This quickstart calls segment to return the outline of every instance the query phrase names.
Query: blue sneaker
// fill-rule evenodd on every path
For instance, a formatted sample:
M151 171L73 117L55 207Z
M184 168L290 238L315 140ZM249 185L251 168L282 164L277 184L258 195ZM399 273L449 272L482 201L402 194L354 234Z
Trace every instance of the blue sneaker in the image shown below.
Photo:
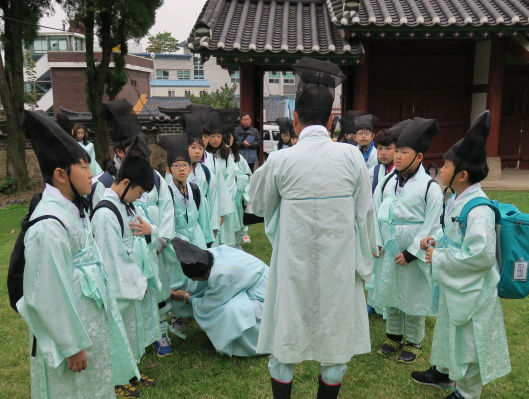
M163 336L162 334L162 339L153 343L153 346L157 353L158 357L163 357L168 356L173 354L173 349L171 345L171 342L169 338L165 333Z
M368 305L367 306L367 310L368 316L369 316L376 313L376 310L372 307Z

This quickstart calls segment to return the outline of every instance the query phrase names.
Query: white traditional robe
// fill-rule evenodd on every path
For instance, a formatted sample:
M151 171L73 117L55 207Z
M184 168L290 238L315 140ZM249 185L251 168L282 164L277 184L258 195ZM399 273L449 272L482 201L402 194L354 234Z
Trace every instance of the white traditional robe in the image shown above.
M499 274L497 269L495 219L493 211L485 206L477 206L468 215L466 233L463 237L459 224L451 219L459 216L464 205L470 200L477 197L486 198L486 194L481 190L481 185L477 183L463 191L458 197L452 196L446 204L445 230L440 229L434 236L436 244L432 259L433 280L439 284L439 306L433 339L431 360L434 365L449 368L450 379L457 380L463 378L470 363L478 363L483 385L511 372L507 341L501 305L497 290Z
M372 268L372 253L375 249L374 222L368 171L359 150L348 144L333 142L324 126L309 126L302 131L298 143L293 147L271 153L266 163L251 176L249 191L254 213L265 218L265 231L273 247L269 278L257 350L260 353L271 353L282 363L298 363L305 360L314 360L325 363L346 363L356 354L366 353L371 350L363 282L370 280Z
M25 237L25 249L24 296L17 302L17 308L30 328L30 343L36 337L36 356L30 360L32 385L31 390L32 398L46 399L55 398L115 398L114 385L123 384L138 373L116 301L107 283L107 275L98 248L93 239L89 219L80 219L78 209L53 186L47 184L42 199L32 215L31 220L43 215L53 215L59 218L66 228L54 219L42 220L29 229ZM67 369L67 358L85 349L87 358L87 369L80 373L73 372Z

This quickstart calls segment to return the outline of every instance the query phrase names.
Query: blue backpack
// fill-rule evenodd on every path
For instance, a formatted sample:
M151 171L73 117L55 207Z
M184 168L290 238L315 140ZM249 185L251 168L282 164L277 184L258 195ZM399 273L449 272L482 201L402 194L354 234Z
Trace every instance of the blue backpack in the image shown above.
M496 255L500 274L500 280L498 284L498 293L500 297L514 299L524 299L529 293L529 282L527 277L529 258L529 214L525 214L513 205L500 203L496 200L491 201L485 198L474 198L467 203L463 208L460 215L457 219L460 225L463 235L466 233L468 213L477 206L488 206L494 211L496 219L497 245Z

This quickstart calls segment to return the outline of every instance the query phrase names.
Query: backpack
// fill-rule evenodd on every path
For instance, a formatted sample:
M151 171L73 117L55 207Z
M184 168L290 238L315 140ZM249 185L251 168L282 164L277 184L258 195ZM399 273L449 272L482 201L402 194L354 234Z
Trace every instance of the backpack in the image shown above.
M381 196L383 196L384 190L387 184L393 175L396 175L396 170L394 170L386 179L383 184L381 192ZM438 184L435 180L434 178L433 178L428 181L426 190L424 198L424 201L427 202L427 198L428 194L431 184L435 182L437 184ZM377 179L377 185L378 183L378 177ZM374 193L374 188L373 191Z
M211 173L208 167L205 165L201 163L200 164L204 172L208 186L209 186L211 179Z
M21 220L21 230L18 236L11 255L9 265L8 272L7 285L11 307L17 312L16 304L23 295L23 280L25 265L25 257L24 253L25 249L24 241L25 235L28 229L40 221L47 219L54 219L60 223L64 229L66 228L62 221L54 215L43 215L30 221L31 216L42 197L41 192L33 195L30 204L28 212L25 217Z
M97 210L103 208L107 208L111 210L115 215L117 218L121 228L121 233L123 237L124 233L124 222L120 212L114 203L108 200L101 200L93 210L90 215L90 221L92 221L94 215Z
M529 214L525 214L518 210L514 205L498 203L496 199L492 201L485 198L479 197L469 201L464 206L457 220L459 222L463 235L466 233L468 213L477 206L488 206L494 211L496 220L497 245L496 256L498 264L500 279L498 286L498 293L501 298L518 299L522 299L529 295L529 282L527 277L529 258Z

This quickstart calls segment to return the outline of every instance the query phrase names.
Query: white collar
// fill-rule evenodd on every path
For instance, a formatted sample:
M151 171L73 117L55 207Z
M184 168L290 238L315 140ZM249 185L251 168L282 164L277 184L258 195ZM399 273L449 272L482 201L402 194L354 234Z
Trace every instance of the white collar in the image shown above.
M466 198L479 190L481 190L481 185L478 181L478 183L473 184L465 189L461 194L457 195L454 200L454 206Z
M78 218L80 218L80 214L79 210L73 203L73 202L64 196L59 189L47 183L46 183L44 192L57 199L66 204L74 214Z
M322 130L327 132L327 129L322 125L312 125L306 127L300 132L299 139L301 139L304 134L315 132L321 132Z
M105 195L108 195L114 197L116 199L121 203L121 201L118 195L115 191L110 188L105 188Z

